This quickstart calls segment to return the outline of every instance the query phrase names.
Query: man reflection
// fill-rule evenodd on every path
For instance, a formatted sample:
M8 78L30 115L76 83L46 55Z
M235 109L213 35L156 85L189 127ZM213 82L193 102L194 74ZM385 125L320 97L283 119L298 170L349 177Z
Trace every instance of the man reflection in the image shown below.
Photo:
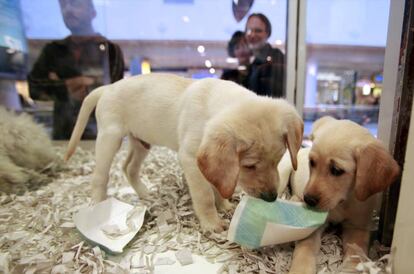
M59 0L60 7L64 22L72 34L62 40L53 41L44 47L29 76L30 94L33 99L54 100L53 123L53 139L60 140L69 139L82 101L91 90L101 85L111 83L123 78L124 64L121 48L93 30L92 21L96 15L92 0ZM82 139L96 139L96 124L95 119L91 118L83 135Z
M275 97L285 97L285 92L284 88L285 68L284 55L278 48L272 48L270 44L267 41L271 34L271 24L267 17L260 13L253 13L248 18L246 25L246 37L248 44L254 55L254 59L250 67L250 72L248 88L260 95L265 95Z

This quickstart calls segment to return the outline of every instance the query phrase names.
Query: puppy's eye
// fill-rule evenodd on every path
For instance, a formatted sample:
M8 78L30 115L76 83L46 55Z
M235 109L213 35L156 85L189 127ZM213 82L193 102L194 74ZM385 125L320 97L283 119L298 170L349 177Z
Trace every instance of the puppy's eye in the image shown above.
M247 169L250 170L255 170L256 169L256 165L247 165L243 167Z
M314 160L312 159L310 159L309 162L310 167L313 167L311 168L315 167L316 164Z
M330 173L334 176L342 176L340 175L344 174L345 171L342 169L338 168L334 166L330 166Z

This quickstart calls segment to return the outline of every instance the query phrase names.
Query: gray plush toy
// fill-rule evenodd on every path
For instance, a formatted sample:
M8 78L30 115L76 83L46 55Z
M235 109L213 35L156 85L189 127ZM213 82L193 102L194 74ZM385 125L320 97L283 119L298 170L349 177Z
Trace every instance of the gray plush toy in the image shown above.
M0 106L0 192L13 193L20 194L28 189L32 189L50 180L46 174L51 172L56 165L57 157L49 137L45 129L40 125L34 122L31 116L25 113L19 114L9 111Z

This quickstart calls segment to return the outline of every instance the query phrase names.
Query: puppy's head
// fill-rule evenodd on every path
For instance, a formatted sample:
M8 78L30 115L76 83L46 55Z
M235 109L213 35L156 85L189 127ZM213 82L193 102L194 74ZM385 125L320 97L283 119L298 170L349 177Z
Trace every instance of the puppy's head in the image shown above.
M224 198L229 198L233 193L237 183L250 195L268 201L274 201L277 196L277 187L279 179L277 165L284 153L288 148L295 169L297 164L297 153L300 147L303 133L303 123L293 107L282 100L276 100L263 97L229 109L218 115L206 124L202 142L198 152L197 160L199 168L207 180L212 183Z
M310 178L304 192L304 200L309 205L324 210L330 210L334 208L341 202L345 200L351 195L355 195L358 200L363 201L373 194L385 190L390 184L394 182L399 174L399 167L396 162L380 142L371 135L368 130L349 120L339 120L329 117L324 117L315 122L311 136L313 140L313 146L309 154Z

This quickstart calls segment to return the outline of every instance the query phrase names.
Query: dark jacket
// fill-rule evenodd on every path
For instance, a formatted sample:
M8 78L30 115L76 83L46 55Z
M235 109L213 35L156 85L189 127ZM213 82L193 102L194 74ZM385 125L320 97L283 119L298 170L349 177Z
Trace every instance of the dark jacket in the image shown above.
M248 86L249 77L249 73L248 69L250 68L246 68L246 70L232 69L228 69L224 70L221 76L221 79L225 80L229 80L234 82L242 86L247 88Z
M248 84L248 88L253 91L260 95L275 97L285 97L285 60L284 55L279 49L270 47L270 44L266 44L256 55L254 60L250 67L250 74Z
M53 139L69 139L75 123L82 102L74 99L69 96L65 83L65 79L81 76L87 76L95 78L96 83L91 89L95 88L101 85L111 83L123 78L124 68L124 62L122 52L119 46L111 42L102 36L87 37L81 41L78 40L74 41L70 36L62 40L54 41L45 46L33 67L28 77L31 98L40 100L45 99L54 100L53 125ZM93 116L89 122L82 139L92 139L96 138L96 122ZM59 80L52 80L50 76L52 72L58 76Z

